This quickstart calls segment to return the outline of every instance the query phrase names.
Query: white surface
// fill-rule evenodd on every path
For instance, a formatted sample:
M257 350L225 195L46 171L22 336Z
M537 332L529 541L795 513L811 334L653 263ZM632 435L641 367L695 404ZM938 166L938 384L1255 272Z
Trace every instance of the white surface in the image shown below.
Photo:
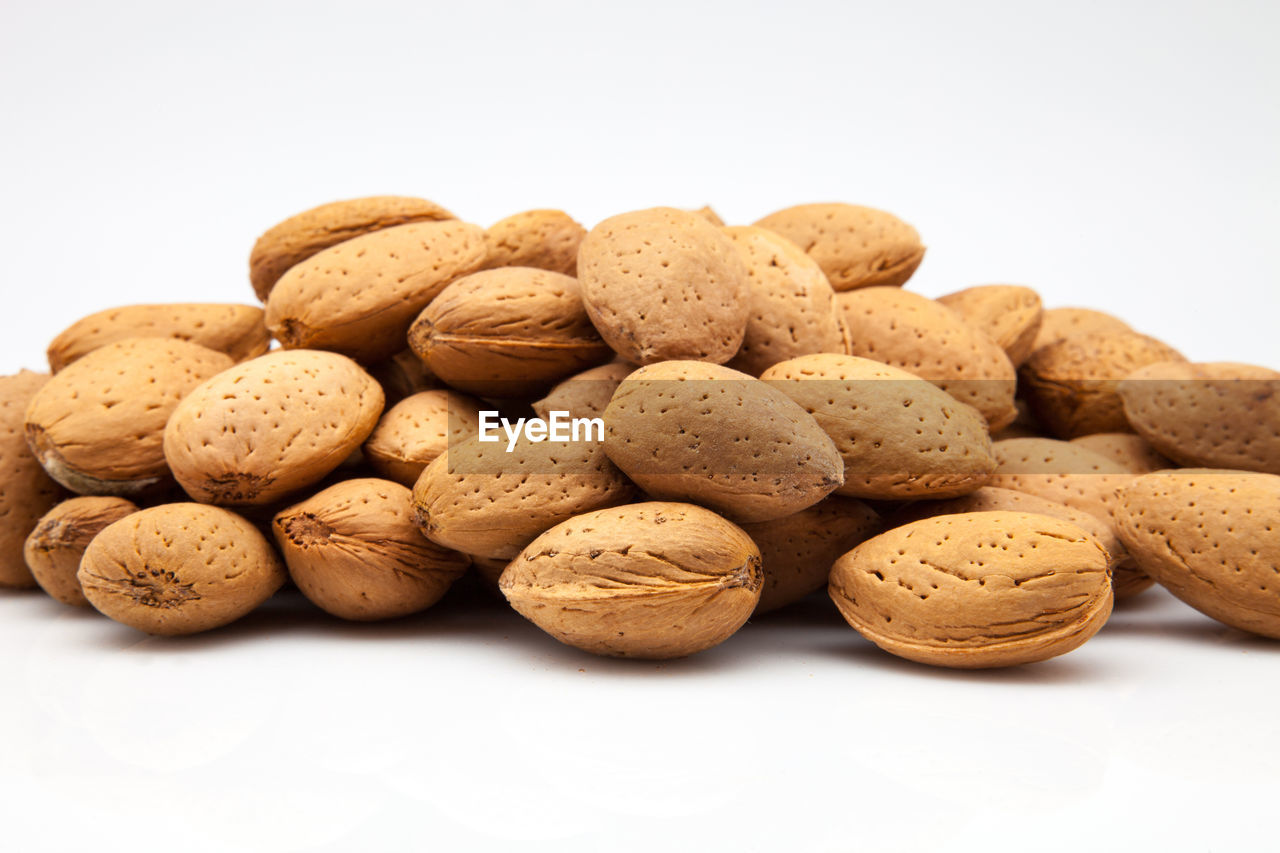
M277 220L321 201L384 192L425 195L484 225L530 206L561 206L586 223L649 204L712 205L741 223L795 202L841 199L890 209L919 227L930 251L911 287L931 295L986 281L1029 282L1052 304L1106 308L1197 358L1277 363L1280 202L1280 7L1273 3L740 3L66 4L6 2L0 9L1 280L7 300L0 368L39 367L47 340L80 315L121 302L251 299L245 261L254 237ZM523 849L951 849L1143 847L1206 850L1273 848L1280 659L1277 644L1245 638L1156 593L1075 654L1014 672L955 675L900 663L875 651L821 606L754 624L717 651L660 667L588 659L545 638L512 614L475 598L387 627L340 626L286 600L225 632L181 642L152 640L29 594L0 596L5 844L16 849L350 849L359 846L481 848L521 839Z

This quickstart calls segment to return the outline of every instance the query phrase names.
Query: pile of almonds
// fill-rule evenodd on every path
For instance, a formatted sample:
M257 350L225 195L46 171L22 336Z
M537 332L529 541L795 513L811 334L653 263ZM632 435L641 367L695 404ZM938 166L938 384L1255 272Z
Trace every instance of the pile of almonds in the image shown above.
M0 586L31 587L154 635L190 634L223 626L253 610L290 581L312 603L342 620L385 620L428 609L470 570L553 638L596 654L654 659L688 655L725 641L749 619L825 588L850 625L888 653L948 667L994 667L1042 660L1075 649L1105 625L1114 605L1158 583L1209 616L1242 630L1280 639L1280 372L1240 363L1196 363L1102 311L1044 307L1030 287L987 284L931 300L903 288L926 254L916 229L886 212L844 204L801 204L744 226L726 226L713 211L659 208L614 215L589 231L560 210L529 210L482 229L421 198L374 197L323 205L276 224L252 248L249 279L262 304L129 305L80 319L49 344L50 375L25 371L0 379Z

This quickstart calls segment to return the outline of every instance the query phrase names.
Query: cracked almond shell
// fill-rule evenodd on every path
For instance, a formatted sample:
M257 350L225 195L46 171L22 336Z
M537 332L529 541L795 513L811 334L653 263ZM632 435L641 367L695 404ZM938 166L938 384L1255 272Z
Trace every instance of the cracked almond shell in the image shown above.
M513 267L532 267L572 276L576 275L578 249L587 232L585 228L560 209L537 209L515 214L496 223L486 231L488 251L484 268Z
M263 309L256 306L221 303L177 303L130 305L101 311L81 319L56 336L47 349L50 368L56 373L83 356L101 347L127 338L142 337L174 338L188 341L228 355L233 361L241 361L264 353L269 349L270 337L265 326Z
M1140 567L1181 600L1227 626L1280 640L1280 475L1219 469L1186 469L1158 472L1136 478L1119 492L1115 513L1118 532Z
M316 207L295 215L274 226L257 239L250 256L250 279L258 298L265 302L278 279L290 268L321 251L344 241L382 229L422 221L453 220L454 216L439 205L423 199L398 196L377 196L333 202Z
M754 226L741 226L723 229L741 253L747 270L750 312L741 349L726 366L756 376L780 361L811 353L843 353L845 349L844 330L835 307L835 294L818 264L791 241L774 232Z
M440 545L483 557L510 559L542 532L563 521L581 513L627 503L634 497L634 487L605 456L602 446L595 442L533 442L522 438L509 453L505 434L497 442L481 442L478 435L451 447L426 467L413 490L415 521L426 537Z
M777 232L799 246L817 261L834 289L841 292L869 286L901 286L911 277L923 259L925 248L916 229L892 214L872 208L839 203L801 205L778 211L757 221L755 225Z
M1199 363L1171 362L1150 365L1138 370L1119 383L1118 390L1128 423L1157 451L1180 464L1189 466L1238 469L1280 474L1280 372L1258 366L1235 363Z
M341 353L368 365L390 358L404 348L407 333L415 318L452 281L480 269L486 256L483 230L471 224L452 220L396 226L357 237L332 247L291 268L276 284L266 304L266 325L286 349L322 349Z
M26 589L37 585L26 563L24 553L25 541L43 514L66 496L61 487L49 477L28 445L24 427L25 412L30 401L49 380L49 375L23 370L16 374L0 376L0 588Z
M955 312L934 300L892 287L874 287L838 294L836 301L848 334L849 354L886 363L910 372L939 386L958 400L975 408L985 417L993 433L1012 422L1017 414L1014 400L1017 374L1005 351L987 332L969 325Z
M754 610L760 596L762 575L759 549L742 530L709 510L683 503L647 502L580 515L557 525L530 543L502 573L498 587L517 611L559 641L597 655L651 659L681 658L717 645L738 630Z
M767 370L760 378L798 403L832 439L844 462L844 481L836 493L872 499L900 499L916 497L948 497L972 491L990 480L996 465L982 415L934 385L904 370L867 359L844 355L814 354L782 362Z
M844 464L832 440L810 415L778 389L748 375L722 366L693 361L671 361L642 367L622 382L604 414L606 454L628 477L653 498L701 503L736 521L749 522L784 517L816 503L842 484Z
M1143 367L1160 362L1186 361L1177 351L1153 338L1132 331L1075 335L1038 349L1019 370L1020 388L1037 422L1059 438L1073 438L1093 433L1131 430L1118 390L1119 381Z
M480 404L471 397L452 391L432 390L421 392L404 399L385 412L364 445L364 458L380 475L411 488L427 466L450 446L459 443L478 433Z
M229 510L201 504L177 503L139 510L107 526L88 544L77 577L88 601L112 620L155 635L185 635L213 629L234 622L260 605L280 587L286 578L284 567L269 542L252 523Z
M723 364L731 359L741 347L749 312L747 272L740 253L721 230L696 213L664 207L625 213L605 220L590 231L579 249L578 272L587 313L605 341L623 358L637 364L687 359Z
M101 496L80 496L61 502L42 517L26 540L24 552L27 565L39 586L54 599L71 606L88 606L77 576L83 554L94 537L108 525L138 510L136 505L124 498Z
M359 449L378 421L385 400L379 385L353 361L339 354L319 351L294 350L274 352L232 367L195 388L175 409L164 432L164 454L178 483L196 501L228 505L261 505L273 503L321 480Z
M190 342L165 338L130 338L100 347L59 372L36 394L27 407L25 429L30 446L51 477L77 494L131 496L154 492L169 482L169 469L162 446L166 423L187 393L234 364L229 356Z
M526 398L537 395L568 376L612 358L613 352L599 335L586 314L578 280L562 274L525 267L508 267L471 274L450 284L420 313L409 331L408 342L434 375L454 388L490 398Z
M365 477L341 482L276 515L271 526L290 575L304 596L330 614L346 620L367 621L396 618L421 611L436 603L470 564L467 556L438 546L425 539L414 524L409 489L395 482Z
M1020 366L1031 355L1042 321L1042 303L1037 291L1024 286L1008 285L980 285L939 297L937 301L956 312L966 323L988 333L1004 350L1015 367Z
M761 551L763 579L760 600L755 611L756 615L772 611L796 602L826 586L832 566L836 559L877 531L880 523L879 515L863 502L849 497L832 496L795 514L770 521L740 525Z
M990 668L1041 661L1074 650L1102 627L1111 612L1113 600L1106 552L1098 542L1075 524L1047 516L1016 512L978 512L929 518L899 527L864 542L837 561L831 573L830 594L848 622L865 637L892 654L921 663L956 668Z

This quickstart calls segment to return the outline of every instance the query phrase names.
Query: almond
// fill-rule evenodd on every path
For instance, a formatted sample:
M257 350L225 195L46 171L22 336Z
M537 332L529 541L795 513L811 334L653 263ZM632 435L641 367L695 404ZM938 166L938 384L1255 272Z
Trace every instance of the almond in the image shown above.
M877 531L879 515L864 503L852 498L833 496L795 514L774 520L740 525L761 551L763 582L760 599L755 612L759 615L794 603L826 586L831 568L836 559Z
M910 278L922 261L925 250L916 229L891 214L871 208L838 203L800 205L776 212L758 221L756 225L777 232L799 246L817 261L836 291L846 291L869 286L901 286Z
M845 348L844 332L834 305L835 294L818 264L791 241L767 229L749 226L724 229L742 256L747 268L750 311L741 350L727 365L732 368L756 376L772 365L792 357L819 352L843 353Z
M333 202L300 213L271 228L256 241L250 257L250 279L258 298L265 302L278 279L291 267L336 244L378 230L415 222L455 219L453 215L433 202L410 197L380 196Z
M434 375L453 387L489 398L530 397L551 387L557 381L614 357L589 320L577 280L562 274L524 267L508 267L469 275L449 285L423 310L410 329L408 342Z
M476 434L479 428L480 403L472 398L452 391L434 390L421 392L405 399L386 411L364 445L364 456L373 468L383 476L409 487L415 484L426 466L453 444L459 443Z
M579 252L578 271L587 313L605 341L623 358L638 364L689 358L721 364L735 356L743 340L749 311L747 275L743 260L730 239L701 215L671 208L657 208L618 215L599 223L584 239Z
M1156 339L1133 332L1110 332L1075 335L1038 349L1020 370L1021 388L1035 418L1053 434L1061 438L1071 438L1099 432L1129 431L1129 426L1117 388L1119 381L1140 368L1157 362L1185 360L1179 353Z
M77 577L87 599L95 608L117 622L156 635L186 635L225 626L255 609L279 588L287 576L277 554L255 526L237 514L219 507L180 502L137 511L107 526L88 544Z
M185 340L228 355L235 362L265 354L271 341L264 323L264 311L259 307L235 304L180 303L132 305L101 311L81 319L56 336L48 348L48 360L55 373L90 352L108 344L135 337L158 337Z
M323 349L338 352L367 364L390 358L404 348L407 331L415 318L452 280L480 269L486 257L485 234L479 227L454 220L417 223L379 230L335 245L294 266L280 278L266 304L266 324L284 347L291 349Z
M724 227L726 224L719 214L709 205L704 205L703 207L690 211L702 217L712 224L718 227Z
M1030 287L1009 285L983 285L969 288L940 297L937 301L956 312L966 323L987 333L1002 347L1015 367L1020 366L1031 355L1042 321L1042 304L1039 295Z
M83 554L94 537L108 525L136 511L138 507L128 500L116 497L86 496L72 498L58 504L41 518L25 542L24 554L27 565L39 586L57 601L73 606L89 606L76 576Z
M406 348L390 358L379 362L369 367L368 371L383 389L386 401L390 405L422 391L439 389L443 385L426 367L418 356L410 349Z
M629 502L635 489L609 460L598 442L537 442L521 439L509 453L505 438L497 443L482 442L478 436L455 445L428 465L412 491L416 522L426 537L443 546L483 557L510 559L541 533L574 515Z
M1115 515L1119 534L1141 568L1188 605L1229 626L1280 640L1280 475L1219 469L1186 469L1148 474L1137 478L1119 492Z
M1074 443L1044 438L1024 438L998 441L992 446L999 466L989 485L1020 491L1063 504L1088 513L1113 527L1111 512L1118 489L1130 482L1133 476L1125 467L1098 453ZM1151 581L1136 565L1130 557L1126 556L1113 566L1115 588L1119 597L1133 596L1151 586Z
M814 504L843 483L843 464L835 445L813 418L781 391L736 370L694 361L671 361L640 368L621 384L604 414L606 451L615 464L649 495L664 500L683 500L704 504L737 521L762 521L789 515Z
M916 502L889 518L887 527L894 528L926 518L975 512L1008 511L1050 516L1075 524L1099 542L1107 553L1109 565L1114 568L1129 558L1126 550L1116 534L1110 520L1034 494L987 486L960 497L945 500ZM1139 590L1114 588L1113 592L1118 599ZM1150 579L1140 575L1143 590L1151 585Z
M540 417L547 418L552 411L566 411L573 417L598 417L602 416L612 397L623 380L636 369L626 362L617 361L586 370L560 382L542 399L531 404Z
M32 399L27 409L25 428L29 444L50 476L72 491L88 495L136 495L155 491L170 480L163 448L163 436L167 420L183 398L200 384L233 365L231 357L187 341L164 338L131 338L100 347L59 372Z
M1125 333L1134 331L1126 322L1105 312L1087 308L1061 307L1043 310L1040 328L1033 343L1032 351L1072 336L1093 333Z
M785 361L764 372L762 379L788 396L810 414L833 441L844 463L844 482L836 493L876 499L897 499L927 496L944 497L967 493L985 484L996 468L985 423L977 411L961 403L931 383L898 368L854 356L816 354Z
M1157 363L1137 370L1117 386L1128 423L1158 451L1181 465L1238 469L1280 474L1280 372L1257 366L1233 363L1169 363Z
M413 521L410 490L398 483L373 478L343 481L275 515L272 528L290 575L305 596L323 610L344 620L368 621L395 618L421 611L436 603L470 564L467 556L440 547L423 538Z
M1133 433L1117 432L1096 433L1072 439L1071 443L1098 453L1117 463L1128 472L1134 474L1143 474L1158 470L1176 467L1171 461L1158 453L1141 437Z
M572 276L576 275L578 249L587 230L563 211L551 209L539 209L519 213L500 221L486 231L488 250L485 268L510 267L531 267Z
M1113 602L1106 551L1078 525L1048 516L1016 512L978 512L934 517L907 524L864 542L837 561L831 573L830 594L850 625L883 650L920 663L959 668L1001 667L1045 660L1075 649L1099 630L1110 614Z
M29 588L37 585L25 562L23 551L26 538L35 527L41 516L65 496L62 490L47 474L29 447L25 437L24 416L29 402L49 380L49 375L24 370L16 374L0 376L0 520L0 588Z
M908 371L939 386L960 401L969 404L982 413L992 431L1000 430L1017 416L1014 400L1016 373L1005 351L986 332L969 326L951 309L923 296L889 287L872 287L837 295L837 304L849 334L850 354L879 361Z
M580 515L559 524L534 540L501 574L500 589L517 611L560 642L594 654L622 657L664 659L686 656L719 644L737 631L750 615L759 600L762 581L760 551L742 530L708 510L689 504L649 502Z
M355 362L336 353L298 350L274 352L235 366L197 387L173 411L164 434L164 454L178 482L189 495L199 501L231 505L266 505L320 481L359 448L379 420L384 400L381 389Z

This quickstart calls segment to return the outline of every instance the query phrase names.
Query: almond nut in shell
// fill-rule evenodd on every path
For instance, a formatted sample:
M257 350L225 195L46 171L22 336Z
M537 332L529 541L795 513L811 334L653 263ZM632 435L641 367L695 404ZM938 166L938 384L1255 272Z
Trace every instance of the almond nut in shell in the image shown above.
M989 485L1020 491L1064 504L1087 513L1114 527L1112 512L1118 490L1132 480L1133 475L1126 467L1099 453L1075 443L1045 438L1022 438L997 441L992 445L999 465ZM1122 598L1134 595L1150 587L1152 582L1127 554L1113 567L1114 583L1117 596Z
M1097 540L1108 554L1109 564L1114 568L1129 558L1126 550L1116 534L1109 518L1102 518L1059 502L1028 493L988 486L957 498L913 503L888 519L887 526L893 528L926 518L975 512L1010 511L1050 516L1075 524ZM1129 573L1142 583L1137 589L1112 588L1117 599L1149 587L1152 581L1139 573Z
M263 309L257 306L211 303L129 305L97 312L76 322L54 338L47 351L50 367L55 373L95 349L127 338L140 337L159 337L186 340L228 355L235 362L265 354L271 342L265 325Z
M40 587L57 601L74 606L88 606L77 576L83 554L94 537L108 525L136 511L138 507L127 499L104 496L80 496L61 502L42 517L26 540L24 552L27 565Z
M1150 365L1134 372L1117 386L1129 424L1158 451L1181 465L1249 470L1280 475L1280 372L1257 366L1233 363L1186 363L1170 362Z
M60 501L65 495L60 486L49 477L31 450L25 437L24 418L29 402L49 380L49 375L24 370L16 374L0 376L0 588L31 588L37 584L26 564L23 552L26 539L42 515Z
M273 352L230 368L194 389L175 409L164 432L164 454L177 481L192 498L202 502L232 505L266 505L320 481L356 451L372 431L382 411L384 397L379 385L352 360L331 352L296 350Z
M407 333L416 316L453 280L481 268L486 255L483 230L474 225L454 220L403 225L366 234L327 249L290 269L275 286L266 306L266 325L286 349L321 349L339 352L369 365L391 357L404 348Z
M1005 285L983 285L969 288L939 297L937 301L956 312L965 322L988 333L1004 350L1015 367L1020 366L1031 355L1042 321L1042 302L1036 291L1025 286Z
M687 656L719 644L739 629L757 605L762 583L760 550L740 528L704 508L680 503L648 502L579 515L558 525L538 537L513 560L500 577L500 589L516 610L557 640L593 654L632 658L663 659Z
M489 228L486 233L488 252L484 268L511 267L532 267L572 276L576 275L578 249L587 232L585 228L563 211L551 209L539 209L522 212L501 220Z
M1120 491L1115 513L1119 534L1140 567L1181 600L1216 620L1248 632L1280 640L1280 475L1209 468L1156 472L1139 477Z
M256 241L250 256L250 279L258 298L265 302L278 279L290 268L323 250L344 241L378 230L415 222L454 219L453 215L435 203L423 199L395 196L379 196L332 202L300 213L271 228Z
M605 341L624 359L639 364L688 359L724 364L738 352L745 334L749 309L747 270L739 252L721 230L697 214L671 208L656 208L618 215L600 223L588 233L579 250L578 273L587 313Z
M800 205L782 210L765 217L754 224L781 234L799 246L819 263L835 291L846 291L869 286L901 286L911 277L923 259L925 249L915 228L889 213L872 208L839 203Z
M409 331L409 343L433 374L454 388L490 398L529 398L549 389L554 383L584 369L612 359L613 353L593 327L584 307L578 280L563 274L525 267L506 267L469 275L450 284L420 314Z
M166 338L130 338L98 348L58 373L34 397L27 408L25 430L31 447L50 476L74 492L87 495L136 495L155 491L170 480L163 448L163 435L168 418L188 392L234 364L229 356L190 342Z
M1012 422L1017 414L1014 399L1017 375L1011 361L997 342L981 329L972 327L950 308L918 294L889 287L874 287L838 294L836 302L848 331L850 354L879 361L908 371L935 384L960 401L969 404L983 414L993 432Z
M77 576L87 599L95 608L117 622L156 635L186 635L224 626L249 613L273 594L283 583L287 574L272 546L253 524L229 510L200 504L180 503L159 506L135 512L107 526L88 544Z
M548 418L553 411L569 412L570 416L590 418L601 417L622 381L635 370L635 366L621 361L616 361L586 370L560 382L550 390L546 396L531 405L541 418Z
M811 416L779 390L748 375L722 366L693 361L669 361L640 368L621 384L604 414L606 453L621 470L653 498L701 503L738 522L763 521L790 515L819 501L843 483L843 463L834 443Z
M1096 433L1072 439L1071 443L1103 455L1133 474L1145 474L1153 471L1177 467L1171 461L1160 454L1144 439L1135 433L1121 432L1110 432L1106 433Z
M1013 512L979 512L929 518L899 527L866 541L835 562L829 592L848 622L869 640L892 654L922 663L959 668L1001 667L1045 660L1075 649L1099 630L1109 616L1113 603L1107 555L1101 545L1078 526L1050 516Z
M413 522L409 489L391 481L369 478L343 481L276 515L272 528L290 575L302 593L323 610L342 619L364 621L396 618L426 609L438 601L469 565L468 557L426 541Z
M813 417L834 442L844 462L844 482L836 493L874 499L900 499L916 497L947 497L966 493L983 485L992 476L996 465L985 423L977 411L961 403L931 383L898 368L855 356L814 354L782 362L765 371L761 379L786 394Z
M838 496L831 496L815 505L780 519L740 525L760 550L764 582L755 614L759 615L794 603L826 586L832 566L836 559L877 531L880 521L876 512L859 500Z
M1124 333L1134 331L1126 322L1108 313L1089 308L1062 307L1043 310L1040 327L1033 344L1032 351L1072 336L1093 333Z
M401 401L386 411L364 445L364 458L382 476L409 487L415 484L425 467L450 446L457 444L476 434L479 428L480 403L472 398L452 391L434 390L418 393Z
M508 453L505 437L500 442L482 442L479 435L452 446L426 467L413 490L415 521L426 537L443 546L483 557L510 559L539 534L574 515L630 502L634 495L634 487L605 456L603 446L596 442L531 441L522 437Z
M1021 389L1036 420L1059 438L1071 438L1098 432L1126 431L1130 429L1117 388L1120 381L1142 367L1159 362L1185 361L1179 353L1156 339L1136 333L1092 333L1072 336L1038 349L1020 369Z
M726 366L756 376L774 364L793 357L818 352L843 353L845 348L844 331L834 305L835 294L818 264L791 241L769 230L752 226L725 228L726 233L741 253L747 268L750 308L746 330L741 349Z

